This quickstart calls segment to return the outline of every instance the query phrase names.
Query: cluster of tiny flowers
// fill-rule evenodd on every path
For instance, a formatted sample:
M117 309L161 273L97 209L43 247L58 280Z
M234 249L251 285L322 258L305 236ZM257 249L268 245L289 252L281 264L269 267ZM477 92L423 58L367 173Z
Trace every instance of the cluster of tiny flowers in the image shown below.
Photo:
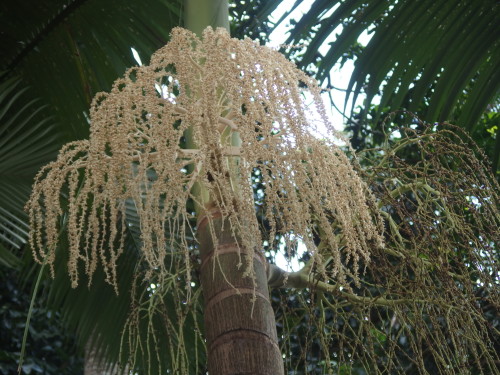
M185 239L195 232L189 223L194 202L202 216L208 204L194 191L206 191L211 198L211 206L219 210L224 219L241 240L241 246L261 252L262 238L256 213L250 176L259 169L264 191L263 208L271 229L270 240L289 233L302 240L319 265L326 258L333 259L328 275L343 280L348 275L356 276L360 261L368 261L371 247L382 244L381 231L372 216L367 188L354 170L348 157L337 144L344 139L329 124L317 84L278 52L249 40L232 39L223 29L206 29L201 39L185 29L175 28L172 33L170 42L154 54L149 65L133 68L115 82L110 93L100 93L94 99L90 114L91 128L89 140L73 142L63 147L57 159L42 169L36 178L32 195L27 205L31 223L31 245L38 260L53 263L63 218L67 211L66 230L69 240L69 272L73 285L77 285L79 264L83 261L85 272L91 277L99 263L103 267L109 282L116 285L116 261L124 249L124 239L127 226L126 206L133 205L140 219L141 249L147 265L153 272L175 272L165 265L166 257L179 254L189 263L191 248ZM243 270L248 274L252 274L252 261L250 256ZM321 236L321 246L314 246L314 233ZM314 104L305 104L304 91L309 99Z

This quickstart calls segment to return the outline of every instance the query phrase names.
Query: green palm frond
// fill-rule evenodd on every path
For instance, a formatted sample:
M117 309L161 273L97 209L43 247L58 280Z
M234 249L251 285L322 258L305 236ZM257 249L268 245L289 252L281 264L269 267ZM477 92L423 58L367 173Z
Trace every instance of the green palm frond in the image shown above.
M113 0L104 2L52 0L48 2L30 3L4 2L0 14L1 33L0 40L4 54L0 55L0 65L7 69L0 77L0 208L0 222L3 226L0 235L5 240L14 238L17 245L23 242L18 236L25 238L26 225L23 207L29 195L34 176L41 166L53 158L62 144L68 141L84 137L88 134L87 114L93 95L97 92L109 89L113 81L128 67L136 64L132 57L131 46L146 56L166 42L170 28L179 25L182 12L181 1L146 1L142 2ZM32 98L43 98L43 102ZM22 222L14 225L17 219Z
M0 267L4 267L18 269L21 265L21 259L13 253L10 249L6 247L0 242Z
M346 106L350 97L355 100L363 92L366 96L364 107L368 108L377 96L381 98L373 121L377 122L383 113L403 108L414 112L429 121L451 121L473 133L480 125L479 120L489 105L496 101L500 87L500 25L498 21L500 6L495 0L480 1L388 0L348 0L336 2L316 0L309 11L299 20L290 32L288 43L306 42L307 46L300 58L300 64L304 69L313 64L317 70L317 78L322 82L327 81L334 65L349 53L360 35L367 30L372 34L371 40L356 56L354 71L350 79L345 100ZM317 49L335 32L340 33L322 56ZM486 150L490 154L494 154L494 150Z
M272 31L274 26L278 25L300 5L303 0L294 0L294 2L282 15L276 22L272 22L270 18L275 10L281 5L282 1L255 0L249 1L238 1L234 1L230 4L231 30L231 36L242 39L246 37L253 39L260 39L261 43L269 40L269 36Z
M26 243L28 227L26 223L26 216L23 210L24 205L29 196L34 176L41 166L53 158L56 152L57 138L53 132L53 122L47 115L47 110L29 95L34 91L24 85L19 77L10 77L0 82L0 241L6 248L19 249Z
M142 2L113 0L104 2L52 0L48 2L29 3L3 2L0 14L1 33L0 40L4 54L0 55L0 66L7 70L0 75L0 206L0 237L5 241L14 241L17 248L24 242L26 227L23 207L29 195L34 176L42 165L53 159L61 145L68 141L84 137L88 134L88 110L93 96L97 92L109 89L113 81L128 67L135 65L131 51L132 46L145 57L165 43L171 28L178 25L182 17L181 0L171 1L146 1Z
M0 38L1 44L8 43L7 55L0 60L0 65L21 75L27 83L33 87L37 96L45 99L56 119L57 130L63 137L63 142L87 136L88 132L87 112L93 97L99 91L109 90L113 81L128 67L136 65L131 52L131 47L135 48L142 56L147 56L167 42L170 28L179 25L182 15L181 0L169 1L159 1L147 0L142 2L113 0L101 2L87 1L75 1L69 2L53 0L51 3L35 4L28 11L16 3L10 2L5 4L6 10L0 17L0 21L4 27L5 31ZM27 30L19 31L19 25L24 25Z

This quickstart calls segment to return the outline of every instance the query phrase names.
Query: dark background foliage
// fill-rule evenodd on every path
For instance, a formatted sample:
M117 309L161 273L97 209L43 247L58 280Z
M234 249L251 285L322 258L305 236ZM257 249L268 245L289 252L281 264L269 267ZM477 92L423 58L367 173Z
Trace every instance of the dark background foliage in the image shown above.
M28 355L22 367L23 374L59 374L74 375L83 374L83 359L81 351L77 349L75 337L62 322L60 312L46 307L47 294L42 294L35 300L29 331L30 338L26 348ZM22 341L32 294L33 286L32 282L22 283L19 277L18 270L10 268L0 267L0 375L12 375L17 373L19 356L21 351ZM46 280L45 284L50 281Z

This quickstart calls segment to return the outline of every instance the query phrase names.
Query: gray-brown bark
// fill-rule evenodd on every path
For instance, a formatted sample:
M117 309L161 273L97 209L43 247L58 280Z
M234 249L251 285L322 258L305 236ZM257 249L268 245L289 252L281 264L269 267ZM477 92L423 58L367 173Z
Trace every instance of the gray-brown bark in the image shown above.
M278 345L274 313L270 303L264 257L255 256L253 262L255 270L255 280L249 277L242 277L243 270L236 265L246 256L244 248L239 248L237 240L232 234L228 222L223 226L219 211L213 211L212 222L217 240L217 249L214 249L214 242L211 235L207 216L200 218L198 225L198 236L202 261L201 270L201 283L203 288L205 309L204 313L208 355L208 369L210 375L242 374L277 375L284 373L282 356Z

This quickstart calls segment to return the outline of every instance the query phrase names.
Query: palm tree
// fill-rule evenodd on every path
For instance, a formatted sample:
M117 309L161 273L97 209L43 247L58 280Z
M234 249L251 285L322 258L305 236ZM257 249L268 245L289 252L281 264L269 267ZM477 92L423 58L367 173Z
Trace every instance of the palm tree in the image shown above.
M45 26L38 35L28 42L17 53L15 58L6 60L5 64L10 78L14 72L22 78L21 84L31 83L32 89L22 96L38 92L38 96L50 99L50 112L55 114L55 122L49 127L40 121L32 122L38 115L32 114L35 104L26 107L20 99L6 101L5 108L9 110L7 119L12 119L11 112L27 119L25 137L17 136L27 153L18 156L19 148L2 148L2 171L9 177L1 187L6 198L2 218L7 228L2 234L11 247L21 247L26 237L22 222L27 222L21 208L30 191L30 186L35 172L42 164L51 159L61 144L69 140L87 137L87 112L93 95L102 89L108 90L111 83L127 65L132 65L131 57L124 54L132 43L139 50L148 54L167 41L168 24L177 25L185 9L179 4L173 5L169 2L140 4L111 2L98 9L87 2L75 2L64 9ZM195 330L201 330L199 310L195 309L187 315L168 316L167 306L174 297L183 301L183 293L171 295L153 291L166 283L165 279L147 288L137 280L143 274L134 265L140 255L140 233L136 232L137 225L130 225L125 244L127 250L121 260L126 271L120 270L118 284L122 289L120 295L128 297L118 299L110 296L114 293L103 285L104 276L93 278L93 289L80 288L79 294L69 292L69 287L60 272L56 274L58 288L52 291L54 301L64 301L67 321L78 321L78 329L84 343L93 337L96 345L107 348L109 357L117 358L119 345L112 345L110 339L123 327L133 327L132 322L137 322L138 331L130 330L125 344L131 347L139 342L134 335L144 332L149 346L144 349L144 354L151 350L150 346L158 344L162 357L159 362L165 368L195 372L204 355L203 342ZM352 306L366 306L377 309L380 321L394 321L402 326L395 318L398 305L403 304L404 299L390 299L405 289L399 289L392 295L380 294L380 290L371 290L369 295L344 290L339 292L320 279L310 276L319 273L311 261L301 272L285 276L281 270L271 266L271 284L277 287L286 286L298 288L314 287L321 293L338 293L338 297L347 299ZM130 316L124 313L129 305L144 307L144 301L150 304L157 304L151 309L161 313L150 323L142 323L141 319L151 311L139 308ZM409 192L420 194L428 188L408 181L392 191L400 192L410 199ZM160 326L164 325L167 317L166 333L170 341L166 344L151 334ZM374 325L367 323L359 326L362 334L380 336L385 332L373 333ZM331 297L326 297L320 304L326 320L330 311L339 311L326 307L333 302ZM61 75L40 73L45 69L59 66L65 66ZM17 121L12 121L5 126L6 134L11 134L20 129ZM136 287L136 296L146 296L145 300L135 299L125 291L130 284ZM94 307L109 298L111 306L108 311L100 311ZM360 357L366 363L375 360L376 352L369 351ZM418 320L420 336L418 340L427 339L424 321ZM411 330L403 327L397 331L411 342ZM127 217L130 224L135 220L133 208L127 207ZM396 258L405 253L403 248L396 247L396 251L389 255ZM43 55L36 50L45 45L50 49L50 53ZM342 335L348 342L351 334L344 326ZM269 6L259 6L258 11L268 15ZM324 366L331 369L337 366L331 358ZM15 80L4 79L6 87L13 87ZM59 256L57 269L64 267L65 260ZM436 358L445 358L448 352L431 354ZM422 251L417 255L421 258L435 256ZM50 13L51 9L36 12L37 17ZM187 325L178 330L172 328L181 321ZM47 131L34 134L36 129L47 126ZM146 356L146 362L137 361L138 366L153 362ZM371 278L381 283L380 275L373 274ZM290 324L289 317L282 317L281 323ZM414 307L419 308L418 299L413 295ZM133 36L126 32L129 28L138 33ZM359 312L359 321L363 321L362 308ZM181 346L178 351L172 351L172 346ZM76 77L74 81L66 79L72 74ZM50 47L68 45L68 49ZM344 354L340 354L341 360L348 361ZM361 342L354 340L352 349ZM318 244L321 244L321 233L318 233ZM53 133L59 135L59 140L54 140ZM88 21L97 23L89 28ZM103 18L109 22L95 22ZM450 322L457 322L451 314ZM9 197L20 197L17 202ZM38 147L29 148L30 142ZM481 348L485 353L489 353L489 349ZM407 261L415 258L404 256ZM387 335L384 341L392 341ZM261 293L266 291L265 282ZM44 94L53 90L53 95ZM61 33L54 33L60 27ZM311 311L311 317L318 313ZM329 332L330 343L333 335ZM415 263L415 268L422 268Z

